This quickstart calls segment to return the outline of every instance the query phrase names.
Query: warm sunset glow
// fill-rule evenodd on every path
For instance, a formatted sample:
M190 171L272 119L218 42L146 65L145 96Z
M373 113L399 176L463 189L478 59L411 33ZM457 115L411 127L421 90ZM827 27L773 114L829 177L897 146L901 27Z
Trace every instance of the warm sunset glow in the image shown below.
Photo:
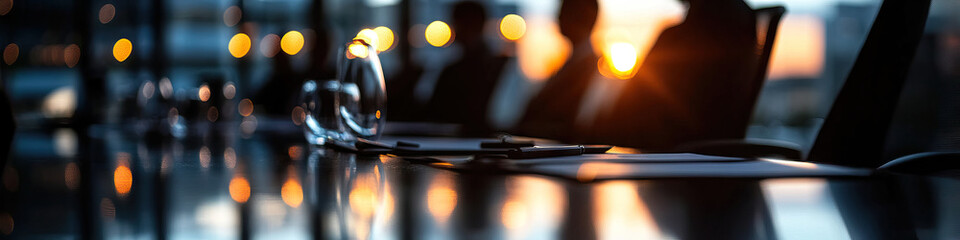
M238 24L242 17L242 10L237 6L231 6L224 11L223 17L223 21L225 25L231 27L237 24Z
M628 43L624 43L615 43L611 45L609 53L613 67L618 72L630 72L636 62L637 53L636 55L636 48Z
M132 173L129 167L125 165L117 166L114 172L114 183L115 189L118 195L122 197L127 195L130 191L132 187Z
M515 14L508 14L501 19L499 27L501 35L506 39L512 41L520 39L524 35L526 31L526 23L524 19L520 16Z
M427 193L427 199L428 209L431 214L438 223L445 223L452 213L456 206L458 201L452 176L441 174L434 177L433 182L431 183Z
M425 38L427 42L431 45L435 47L444 47L450 42L452 34L452 30L450 28L445 22L439 21L434 21L427 26L425 30Z
M619 239L625 236L638 239L674 239L670 237L661 235L660 231L649 210L638 192L639 186L634 182L619 181L615 182L605 182L599 185L593 190L595 215L594 218L598 239Z
M299 207L302 202L303 198L303 192L301 184L293 178L289 178L283 185L281 189L281 197L284 203L291 207L295 208Z
M268 34L261 40L260 45L260 50L263 55L269 58L271 58L278 54L280 50L280 43L281 37L275 34Z
M131 54L133 49L132 42L126 38L122 38L117 41L114 45L113 50L113 55L115 59L119 62L124 62Z
M358 41L355 41L349 45L348 48L347 54L346 54L349 59L358 58L365 58L369 55L368 48L367 46L362 43Z
M3 54L3 58L4 62L8 65L12 65L17 60L19 53L19 47L17 44L11 43L4 48Z
M236 58L241 58L245 56L249 52L251 45L251 41L248 35L243 33L236 33L230 40L228 44L228 49L231 55Z
M825 51L824 23L820 18L810 15L793 15L789 14L784 17L779 28L771 55L768 78L772 80L795 77L808 78L813 78L817 77L822 73Z
M105 4L100 8L99 13L99 19L100 23L105 24L109 23L115 16L116 10L114 5L110 4Z
M545 80L555 73L562 66L569 56L571 47L569 43L559 32L557 25L553 20L556 17L548 17L527 18L526 21L529 27L524 37L518 40L517 45L517 54L521 72L529 79L533 81L541 81Z
M64 63L68 66L66 67L73 68L79 61L80 53L80 49L78 45L74 44L70 44L65 48L63 57L64 61Z
M248 180L241 176L236 176L229 182L229 193L232 199L239 203L245 203L249 199L250 195L250 186Z
M304 45L304 37L300 32L296 31L290 31L285 34L281 37L280 44L281 48L286 54L290 55L294 55L298 53L302 49Z
M238 105L238 111L241 115L245 117L249 116L253 113L254 107L252 101L249 99L243 99Z
M379 41L377 47L377 51L382 52L390 50L393 46L395 39L394 33L391 29L384 26L380 26L373 29L374 33L375 31Z
M211 93L210 89L208 85L204 84L198 90L198 97L201 102L205 102L208 101L211 95Z

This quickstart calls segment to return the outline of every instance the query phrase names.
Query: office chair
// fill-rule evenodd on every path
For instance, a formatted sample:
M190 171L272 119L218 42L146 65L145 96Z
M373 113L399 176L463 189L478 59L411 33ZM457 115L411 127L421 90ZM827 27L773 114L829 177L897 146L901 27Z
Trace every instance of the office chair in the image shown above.
M821 128L806 161L856 167L876 168L886 163L882 157L886 137L900 93L907 76L908 71L922 36L930 6L930 0L885 0L882 4L869 33L847 78ZM793 160L804 160L794 154L800 151L786 147L750 143L741 143L725 148L721 146L713 146L706 151L693 148L691 152L730 156L753 157L768 155L794 155Z

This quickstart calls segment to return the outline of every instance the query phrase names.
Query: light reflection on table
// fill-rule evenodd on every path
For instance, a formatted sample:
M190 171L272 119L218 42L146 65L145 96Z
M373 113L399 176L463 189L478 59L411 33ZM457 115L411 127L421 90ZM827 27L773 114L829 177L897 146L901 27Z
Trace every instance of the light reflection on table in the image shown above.
M11 158L4 171L0 213L0 234L15 238L52 237L174 239L316 239L337 238L360 239L490 239L495 238L520 239L594 238L685 239L706 237L748 239L840 239L883 236L891 237L960 238L960 181L945 178L881 177L842 179L806 178L768 179L681 179L604 181L591 183L530 174L509 174L478 171L452 171L387 156L362 156L309 146L301 138L258 132L248 138L207 135L193 139L153 139L129 136L113 129L93 138L67 130L17 132ZM580 168L588 170L609 171L589 164Z

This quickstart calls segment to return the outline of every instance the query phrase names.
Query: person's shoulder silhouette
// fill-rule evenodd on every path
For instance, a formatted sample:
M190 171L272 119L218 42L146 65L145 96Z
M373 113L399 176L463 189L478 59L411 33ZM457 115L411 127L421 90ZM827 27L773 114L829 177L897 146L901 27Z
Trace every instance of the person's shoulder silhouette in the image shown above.
M544 83L543 87L529 102L518 129L523 134L541 137L564 139L571 137L580 105L592 80L597 73L596 65L599 58L593 51L593 47L590 41L591 34L598 15L599 5L596 0L564 0L561 5L557 20L561 34L569 40L572 46L572 52L560 70ZM561 132L557 129L566 129Z

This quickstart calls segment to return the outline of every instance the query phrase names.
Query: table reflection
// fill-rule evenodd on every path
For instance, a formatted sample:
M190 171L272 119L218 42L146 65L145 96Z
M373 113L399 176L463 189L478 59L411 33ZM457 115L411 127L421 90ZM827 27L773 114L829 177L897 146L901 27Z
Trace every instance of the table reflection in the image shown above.
M267 131L254 133L249 138L236 134L204 133L195 138L156 139L131 136L119 130L82 131L60 129L49 131L21 131L16 134L13 156L3 171L0 217L0 235L13 238L162 239L445 239L456 238L481 239L621 239L625 237L647 239L729 238L741 239L833 239L916 236L938 239L960 236L958 199L960 182L954 179L878 176L866 178L700 179L627 180L588 182L530 174L510 174L486 170L465 171L434 164L419 164L389 155L359 155L310 146L301 139ZM583 164L585 178L605 166Z

